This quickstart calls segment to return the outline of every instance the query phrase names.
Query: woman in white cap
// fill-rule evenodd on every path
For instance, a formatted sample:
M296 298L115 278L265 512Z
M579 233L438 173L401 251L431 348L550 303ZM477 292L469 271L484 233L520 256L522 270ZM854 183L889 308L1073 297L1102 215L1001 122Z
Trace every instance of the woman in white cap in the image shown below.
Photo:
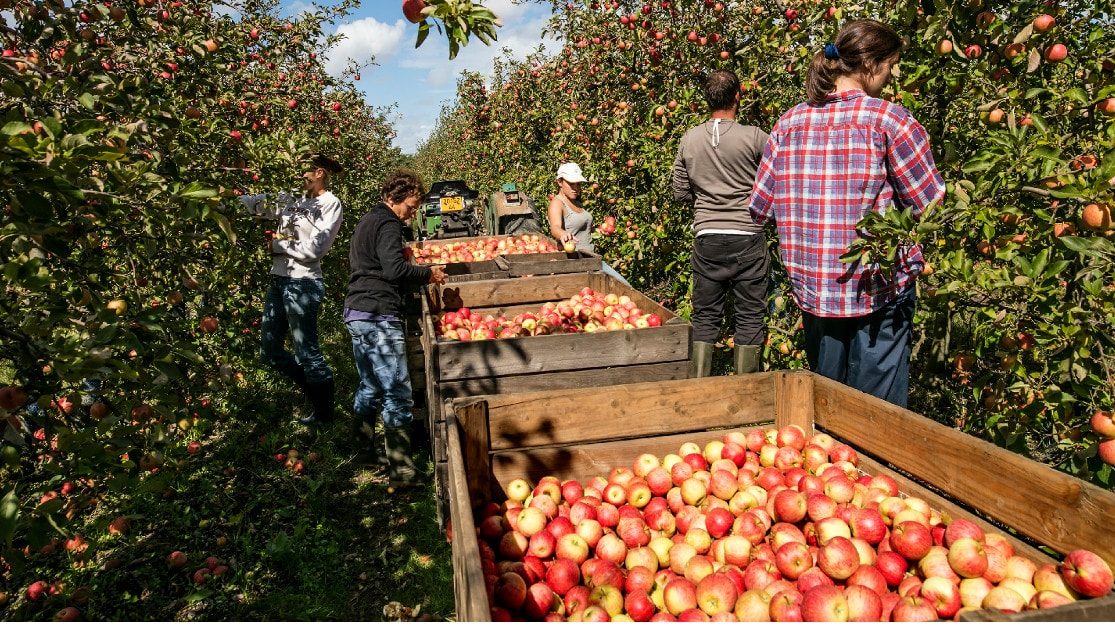
M578 164L570 162L559 165L557 172L558 194L554 195L549 204L548 217L551 234L562 243L572 242L576 251L587 253L595 253L592 237L593 217L579 202L582 185L586 180ZM631 285L604 261L601 269L625 285Z

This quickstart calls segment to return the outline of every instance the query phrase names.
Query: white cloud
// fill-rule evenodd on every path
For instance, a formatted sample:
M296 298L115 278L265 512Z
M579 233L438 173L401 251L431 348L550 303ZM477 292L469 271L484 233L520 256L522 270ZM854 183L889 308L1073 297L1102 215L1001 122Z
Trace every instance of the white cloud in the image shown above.
M370 17L343 24L337 28L337 34L345 36L328 53L325 63L326 70L331 74L336 75L343 71L350 59L360 64L365 64L373 59L382 60L395 54L399 48L406 30L406 23L401 19L392 24L387 24Z
M407 102L409 95L401 95L396 143L406 152L412 152L433 130L442 103L454 99L456 78L464 71L477 72L487 77L491 77L494 60L508 54L513 58L521 60L543 46L547 54L553 54L560 49L560 41L551 38L543 39L541 35L550 15L550 8L534 3L517 4L514 0L488 0L483 4L503 19L504 26L498 29L498 40L488 47L473 37L454 60L448 60L448 44L444 36L435 29L421 48L413 49L410 39L404 43L408 51L399 55L394 65L400 68L413 71L414 80L412 93L421 94L421 98L411 99ZM408 29L407 36L413 38L414 30Z

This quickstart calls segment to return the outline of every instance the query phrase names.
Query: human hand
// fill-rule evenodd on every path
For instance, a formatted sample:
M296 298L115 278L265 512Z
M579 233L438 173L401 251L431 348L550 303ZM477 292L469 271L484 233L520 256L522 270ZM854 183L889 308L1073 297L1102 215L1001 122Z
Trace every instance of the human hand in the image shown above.
M429 282L430 284L441 285L445 283L447 279L447 275L445 271L445 266L441 265L430 266L431 270L431 276Z

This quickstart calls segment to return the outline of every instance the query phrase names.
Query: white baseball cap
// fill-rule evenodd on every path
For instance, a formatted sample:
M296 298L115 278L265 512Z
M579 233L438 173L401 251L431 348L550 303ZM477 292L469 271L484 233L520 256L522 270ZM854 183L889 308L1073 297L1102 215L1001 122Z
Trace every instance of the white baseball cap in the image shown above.
M584 182L587 180L583 175L582 171L578 164L572 162L568 162L560 165L557 171L557 178L562 179L570 183L577 183Z

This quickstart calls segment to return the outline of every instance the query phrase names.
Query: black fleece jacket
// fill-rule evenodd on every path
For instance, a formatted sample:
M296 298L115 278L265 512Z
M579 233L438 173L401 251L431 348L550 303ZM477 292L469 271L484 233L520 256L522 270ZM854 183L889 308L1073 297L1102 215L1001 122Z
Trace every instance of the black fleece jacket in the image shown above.
M350 251L350 264L351 272L345 307L354 310L378 314L401 316L403 294L416 289L429 281L432 272L429 268L413 264L404 258L403 222L383 203L379 203L360 220L353 234Z

